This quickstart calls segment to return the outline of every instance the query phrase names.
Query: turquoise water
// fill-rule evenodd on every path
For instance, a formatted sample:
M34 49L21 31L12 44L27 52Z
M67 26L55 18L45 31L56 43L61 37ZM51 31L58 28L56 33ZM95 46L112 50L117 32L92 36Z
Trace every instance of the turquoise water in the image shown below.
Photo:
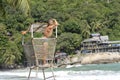
M78 64L78 67L74 66L72 66L69 68L65 68L63 69L64 68L59 69L61 68L55 70L67 70L80 71L85 71L94 70L98 70L111 71L120 71L120 63L113 63L111 64L93 64L83 65L79 66Z
M120 80L120 63L115 63L111 64L96 64L80 65L69 65L65 68L58 68L54 69L54 72L56 76L56 80ZM13 70L7 71L0 71L0 80L27 80L27 76L28 76L29 69L28 68L26 69ZM42 73L43 72L39 71L38 78L35 78L35 74L36 76L34 69L31 74L31 76L30 80L42 80L43 78ZM51 75L51 73L49 69L46 70L46 75L47 77ZM54 79L50 79L48 80L52 80Z

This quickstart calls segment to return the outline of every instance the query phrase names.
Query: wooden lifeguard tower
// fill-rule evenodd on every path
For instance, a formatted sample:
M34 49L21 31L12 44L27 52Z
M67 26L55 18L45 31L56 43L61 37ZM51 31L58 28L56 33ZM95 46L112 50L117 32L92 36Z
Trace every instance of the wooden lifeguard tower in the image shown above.
M54 54L56 45L57 31L57 27L56 30L56 38L37 38L39 37L35 38L34 35L34 31L39 32L41 31L41 28L38 28L42 26L42 27L46 26L42 24L42 25L39 23L34 23L36 24L32 24L30 28L31 35L31 39L27 42L25 44L24 39L24 37L22 42L24 49L24 50L27 60L28 61L30 65L30 69L28 77L28 79L30 79L31 71L32 69L36 69L36 78L38 75L38 70L41 69L43 73L44 80L51 78L53 78L55 80L55 77L53 71L53 66ZM47 66L48 67L51 69L52 75L52 76L46 78L45 74L45 70ZM43 60L46 60L46 63L49 65L45 66L43 63Z

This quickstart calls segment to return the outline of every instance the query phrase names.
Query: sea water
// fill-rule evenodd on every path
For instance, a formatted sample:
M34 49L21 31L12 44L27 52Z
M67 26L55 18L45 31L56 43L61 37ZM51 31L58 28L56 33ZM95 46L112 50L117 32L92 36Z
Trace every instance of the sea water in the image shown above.
M96 64L80 65L69 65L65 68L54 68L55 79L58 80L120 80L120 63L114 63L110 64ZM29 71L29 68L27 68L25 69L12 70L6 71L0 71L0 80L27 80L28 75ZM32 70L31 75L31 76L30 80L41 80L43 79L43 75L41 70L40 69L38 75L37 79L35 76L36 76L35 70ZM50 69L46 69L45 71L46 77L48 77L52 75L52 72L51 74ZM49 79L47 80L53 80L53 78Z

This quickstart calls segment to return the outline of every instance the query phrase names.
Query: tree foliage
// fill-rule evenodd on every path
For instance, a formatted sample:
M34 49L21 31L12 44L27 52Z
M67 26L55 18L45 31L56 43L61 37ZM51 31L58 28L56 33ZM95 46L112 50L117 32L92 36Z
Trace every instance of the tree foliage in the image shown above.
M27 0L0 0L0 10L2 10L2 12L0 13L5 14L7 10L6 11L6 7L11 7L14 11L19 10L25 15L27 15L25 16L29 15L30 11L29 1Z
M76 50L79 50L81 41L81 38L79 34L73 33L63 33L58 37L57 44L57 50L66 52L70 54L74 54Z

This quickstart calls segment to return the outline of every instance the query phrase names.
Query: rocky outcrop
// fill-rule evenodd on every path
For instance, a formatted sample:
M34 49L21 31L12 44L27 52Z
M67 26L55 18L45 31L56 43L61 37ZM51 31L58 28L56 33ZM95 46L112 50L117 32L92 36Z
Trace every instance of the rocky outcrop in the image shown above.
M104 64L111 63L120 62L120 52L107 52L103 53L97 53L85 54L83 55L79 54L71 56L69 56L63 60L61 64L58 65L58 67L65 67L67 65L82 64Z
M80 64L99 64L103 63L101 64L105 63L104 64L116 62L120 62L120 52L106 52L104 53L94 53L82 55L78 54L80 55L69 56L66 58L65 59L62 64L59 65L59 67L67 65Z
M79 54L75 55L69 56L62 61L62 63L57 66L60 67L65 67L67 65L80 64L81 62L80 58L81 60L81 58Z
M119 62L120 60L120 53L116 52L112 53L108 52L104 53L100 53L94 54L96 53L92 54L89 54L85 56L81 59L81 64L95 64L106 63Z

